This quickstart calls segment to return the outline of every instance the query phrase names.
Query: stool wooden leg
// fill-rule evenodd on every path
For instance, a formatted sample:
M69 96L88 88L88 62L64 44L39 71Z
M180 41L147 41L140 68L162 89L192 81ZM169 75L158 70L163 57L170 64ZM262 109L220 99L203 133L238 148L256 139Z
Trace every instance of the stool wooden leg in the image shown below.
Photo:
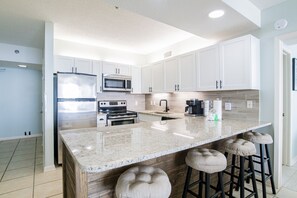
M223 180L223 176L222 172L220 172L218 173L219 181L219 187L222 192L221 194L221 198L225 198L224 185Z
M244 181L245 183L244 178L244 164L245 158L242 156L240 156L240 172L239 176L240 180L239 187L240 185L240 198L244 198Z
M231 170L231 174L230 183L231 181L230 186L229 193L230 197L232 197L233 191L234 176L235 169L234 165L235 167L236 155L232 155L232 161Z
M203 185L203 176L204 172L200 171L199 174L199 187L198 194L198 198L202 198L203 192L202 193Z
M184 184L184 189L182 197L185 198L187 197L188 186L189 186L191 176L192 172L192 168L190 167L188 167L186 178L185 185Z
M252 156L249 156L249 163L250 167L249 167L252 173L252 180L253 190L255 194L255 196L253 197L258 198L258 195L256 183L255 174L253 162Z
M272 170L271 165L270 157L269 153L268 146L269 145L265 144L266 156L268 159L267 163L268 163L269 174L272 176L270 178L272 189L273 194L276 194L275 186L274 181Z
M261 173L261 178L262 188L263 194L263 198L266 198L266 187L265 172L265 167L264 152L263 153L264 149L264 145L262 144L258 145L260 146L260 157Z
M210 197L210 174L206 173L205 174L205 180L206 184L205 189L205 197L208 198Z

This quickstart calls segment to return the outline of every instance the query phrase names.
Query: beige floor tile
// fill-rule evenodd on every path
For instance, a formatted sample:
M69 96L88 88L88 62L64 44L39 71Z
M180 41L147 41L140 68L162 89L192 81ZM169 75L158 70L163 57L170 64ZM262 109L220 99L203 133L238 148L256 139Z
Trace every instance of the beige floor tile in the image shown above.
M0 164L0 172L4 172L6 170L7 166L7 164Z
M33 167L34 165L35 160L33 159L27 159L29 160L24 160L15 162L11 162L8 167L7 170L12 170L22 168L29 167Z
M55 195L48 198L63 198L63 194L57 194L59 195Z
M35 149L27 149L25 150L15 151L14 156L22 155L35 153Z
M32 186L31 188L22 189L22 190L15 191L5 194L0 195L0 198L32 198L33 190Z
M35 174L35 186L41 184L57 180L61 180L62 178L62 169L63 168L59 167L54 171L51 171L39 173L40 174Z
M10 162L11 158L2 158L0 161L0 165L6 165Z
M11 160L11 162L15 162L29 159L34 159L35 158L35 154L33 153L29 154L26 154L17 156L13 156Z
M43 157L38 157L40 158L36 158L35 163L37 165L43 164Z
M36 147L34 146L36 145L31 145L33 146L30 145L28 146L24 146L18 147L17 146L16 151L29 150L30 150L34 149L34 151Z
M30 187L33 187L33 176L27 176L29 177L24 177L7 181L1 182L0 183L0 194L8 193L14 191Z
M43 166L41 165L36 165L35 168L35 175L42 173L43 173Z
M279 192L280 193L277 193L276 197L281 198L296 198L297 196L297 192L295 191L293 191L283 187Z
M57 195L62 193L62 180L58 180L56 181L50 182L43 184L35 186L34 191L34 198L43 198L52 196Z
M21 168L13 170L6 171L4 174L2 181L5 181L18 178L32 175L34 174L34 167L27 167L25 168Z

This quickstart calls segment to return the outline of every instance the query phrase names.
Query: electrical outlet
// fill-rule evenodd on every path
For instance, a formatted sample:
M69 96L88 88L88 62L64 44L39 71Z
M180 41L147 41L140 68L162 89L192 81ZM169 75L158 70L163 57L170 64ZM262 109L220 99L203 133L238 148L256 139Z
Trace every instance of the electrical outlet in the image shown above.
M225 105L225 110L227 111L231 111L232 109L232 104L230 102L226 102Z
M247 108L251 109L252 107L253 109L253 101L252 100L248 100L247 103Z

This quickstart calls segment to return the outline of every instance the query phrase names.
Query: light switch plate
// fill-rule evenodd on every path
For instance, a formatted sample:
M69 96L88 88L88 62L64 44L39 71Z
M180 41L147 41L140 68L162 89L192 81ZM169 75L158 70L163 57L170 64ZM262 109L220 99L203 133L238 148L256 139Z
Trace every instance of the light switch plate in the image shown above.
M253 108L253 101L252 100L248 100L247 103L247 108Z
M225 110L227 111L231 111L232 109L232 104L230 102L226 102L225 105Z

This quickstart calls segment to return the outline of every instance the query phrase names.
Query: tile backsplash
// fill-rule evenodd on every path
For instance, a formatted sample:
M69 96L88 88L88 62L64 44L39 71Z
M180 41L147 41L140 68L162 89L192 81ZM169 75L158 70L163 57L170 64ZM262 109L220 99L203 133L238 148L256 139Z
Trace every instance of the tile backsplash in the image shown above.
M98 93L97 96L97 101L104 100L126 100L127 102L127 108L128 110L137 111L141 111L145 110L145 95L141 94L133 94L121 92L105 92L101 93Z
M168 99L168 104L170 111L175 112L183 113L185 110L186 100L194 98L201 100L210 100L212 106L212 101L218 98L222 101L223 114L223 118L238 118L252 120L259 120L259 90L244 90L242 91L230 91L198 92L184 92L170 93L150 94L145 95L145 109L150 110L163 111L165 108L165 103L162 103L162 106L159 106L160 99ZM225 111L225 102L230 102L232 106L232 111ZM247 101L252 101L254 107L250 108L247 108Z

